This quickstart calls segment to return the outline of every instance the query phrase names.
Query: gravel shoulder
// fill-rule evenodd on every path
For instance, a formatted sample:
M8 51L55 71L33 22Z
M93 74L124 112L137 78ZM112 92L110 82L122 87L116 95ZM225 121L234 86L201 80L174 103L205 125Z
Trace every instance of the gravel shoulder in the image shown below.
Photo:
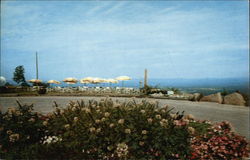
M178 100L160 99L146 98L150 101L158 101L160 105L169 105L170 108L174 108L174 111L181 111L179 112L185 111L186 114L193 114L196 118L204 120L210 120L213 122L229 121L235 129L235 131L244 136L249 140L250 139L249 132L249 107L238 106L232 105L220 104L208 102L192 102L190 101ZM61 107L65 107L70 101L83 100L90 100L92 99L99 100L106 97L79 97L66 96L68 97L60 96L43 96L39 97L0 97L0 106L3 111L6 111L10 107L17 107L16 100L18 100L23 104L29 104L33 103L35 110L43 113L47 113L53 111L53 107L54 101ZM128 100L131 98L115 97L109 97L115 100L123 101ZM143 98L136 98L136 101L140 102Z

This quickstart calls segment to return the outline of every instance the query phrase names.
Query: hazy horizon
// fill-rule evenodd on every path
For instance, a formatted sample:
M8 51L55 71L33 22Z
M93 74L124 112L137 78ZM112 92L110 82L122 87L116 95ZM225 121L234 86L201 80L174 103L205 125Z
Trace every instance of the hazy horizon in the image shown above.
M11 80L16 66L23 65L25 69L25 76L27 80L36 78L35 59L35 53L38 52L39 62L39 80L62 80L67 77L83 78L88 76L106 78L113 78L123 75L131 76L133 80L143 78L144 68L148 69L150 78L164 79L174 78L194 79L211 78L226 78L249 77L249 6L248 1L241 1L118 1L1 1L1 75Z

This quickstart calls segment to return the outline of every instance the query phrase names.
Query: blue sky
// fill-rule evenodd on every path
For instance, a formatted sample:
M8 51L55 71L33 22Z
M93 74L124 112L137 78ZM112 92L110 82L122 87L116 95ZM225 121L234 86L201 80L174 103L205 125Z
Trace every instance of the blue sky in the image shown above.
M24 65L26 79L35 78L35 51L39 53L39 78L43 80L53 79L61 80L67 77L83 78L89 76L109 78L125 75L135 78L141 78L146 67L149 72L149 78L215 78L248 77L249 55L248 5L248 1L175 1L82 1L5 1L1 1L1 32L2 76L12 79L14 68L19 65Z

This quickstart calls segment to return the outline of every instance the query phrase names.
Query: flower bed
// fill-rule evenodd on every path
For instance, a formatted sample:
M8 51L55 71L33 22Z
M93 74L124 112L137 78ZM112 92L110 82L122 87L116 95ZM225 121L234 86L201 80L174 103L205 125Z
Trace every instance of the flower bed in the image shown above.
M133 100L122 103L113 101L109 98L100 101L78 102L71 102L65 109L58 107L55 102L55 111L46 115L39 114L32 111L33 106L23 105L19 104L19 109L10 109L5 113L0 113L1 124L0 129L1 136L0 140L1 154L0 158L11 159L46 159L49 157L51 159L237 159L248 155L246 139L232 132L230 124L226 122L216 124L212 124L206 121L195 120L192 115L186 115L172 112L167 106L163 107L159 107L157 102L142 101L141 103L137 103Z

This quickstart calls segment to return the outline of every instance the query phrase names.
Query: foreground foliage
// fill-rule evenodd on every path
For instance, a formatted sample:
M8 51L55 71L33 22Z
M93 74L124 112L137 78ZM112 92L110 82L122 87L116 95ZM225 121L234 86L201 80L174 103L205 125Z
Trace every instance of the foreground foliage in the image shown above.
M236 159L240 157L247 156L247 143L245 139L231 131L230 123L224 122L213 125L207 121L201 121L195 120L193 116L174 113L167 106L163 107L159 107L157 102L143 101L139 104L134 99L128 102L115 102L108 98L100 101L78 102L72 102L65 108L60 108L55 102L55 111L46 115L33 112L33 106L23 105L19 104L19 109L10 109L5 113L0 113L1 124L0 128L1 138L0 136L1 158L12 159L46 159L49 157L51 159Z

